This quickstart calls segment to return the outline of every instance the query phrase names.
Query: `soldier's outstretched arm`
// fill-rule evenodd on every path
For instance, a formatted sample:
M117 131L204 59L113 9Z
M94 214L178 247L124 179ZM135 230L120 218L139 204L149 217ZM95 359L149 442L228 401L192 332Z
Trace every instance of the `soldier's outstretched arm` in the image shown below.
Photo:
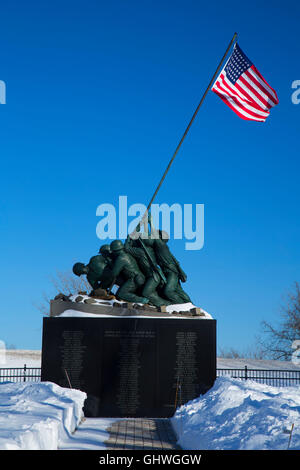
M141 254L140 252L141 248L138 248L134 246L133 241L130 237L130 235L128 235L127 239L124 244L125 252L128 253L138 260L140 258Z
M127 241L132 240L137 240L135 239L139 238L140 227L140 223L139 223L134 231L129 234L128 233L127 239L125 243L126 245Z
M131 235L133 234L128 234L128 235L124 244L125 251L126 251L131 247L132 243Z

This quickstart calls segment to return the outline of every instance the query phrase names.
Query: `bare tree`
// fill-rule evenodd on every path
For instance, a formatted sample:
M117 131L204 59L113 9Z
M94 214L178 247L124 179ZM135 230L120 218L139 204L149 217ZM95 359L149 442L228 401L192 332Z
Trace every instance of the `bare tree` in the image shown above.
M73 295L81 291L90 291L91 287L88 282L85 276L75 276L71 271L63 272L57 271L55 277L50 278L51 283L58 293L62 293L66 295Z
M231 347L229 348L224 347L220 347L218 355L218 357L225 358L232 358L236 359L239 358L243 358L244 356L242 352L236 349Z
M239 350L232 347L228 348L222 348L222 346L219 350L218 357L224 358L241 359L247 359L245 358L259 360L264 359L264 356L262 351L260 347L256 344L254 345L242 350Z
M261 347L266 357L278 360L290 360L293 353L292 345L294 341L300 339L300 286L296 281L293 290L289 293L288 293L284 304L281 308L280 315L281 319L277 327L265 321L262 322L263 333L264 335L259 341Z
M67 295L75 295L84 291L88 292L92 289L85 276L76 276L70 271L65 272L57 271L55 276L50 277L50 282L54 289L54 295L52 296L43 292L41 301L34 303L34 306L44 315L49 315L49 310L50 300L56 295L60 293Z

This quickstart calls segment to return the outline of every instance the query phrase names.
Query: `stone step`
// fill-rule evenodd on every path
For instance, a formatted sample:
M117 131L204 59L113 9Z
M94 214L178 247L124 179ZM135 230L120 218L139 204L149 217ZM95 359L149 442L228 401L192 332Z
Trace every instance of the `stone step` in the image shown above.
M167 450L180 449L176 442L176 437L169 419L165 418L132 418L128 419L121 419L112 423L112 425L105 430L109 433L109 439L105 443L107 449L114 450Z

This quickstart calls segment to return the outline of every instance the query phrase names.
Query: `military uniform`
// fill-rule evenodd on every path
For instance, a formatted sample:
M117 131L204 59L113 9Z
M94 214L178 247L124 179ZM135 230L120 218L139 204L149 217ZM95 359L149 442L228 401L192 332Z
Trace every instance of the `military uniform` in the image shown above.
M124 283L119 288L116 294L118 298L125 301L145 304L149 302L148 298L138 295L137 290L143 286L145 282L145 277L142 273L134 257L125 251L123 243L119 240L116 240L111 243L111 250L114 258L111 269L114 279L120 276L124 279Z
M131 240L128 235L125 245L125 251L131 255L135 258L140 268L146 279L143 287L142 294L143 296L148 298L153 305L158 306L167 305L170 303L168 300L164 299L158 295L156 289L159 285L161 281L159 274L154 270L153 266L157 266L157 262L154 249L151 246L147 247L147 252L151 260L150 261L145 251L141 246L141 243L137 240Z
M144 244L148 247L152 247L154 249L157 261L163 272L166 278L166 283L163 288L162 292L164 296L174 304L186 303L191 302L191 299L181 286L180 281L186 281L186 276L175 257L171 253L167 244L167 241L160 238L149 238L144 240Z

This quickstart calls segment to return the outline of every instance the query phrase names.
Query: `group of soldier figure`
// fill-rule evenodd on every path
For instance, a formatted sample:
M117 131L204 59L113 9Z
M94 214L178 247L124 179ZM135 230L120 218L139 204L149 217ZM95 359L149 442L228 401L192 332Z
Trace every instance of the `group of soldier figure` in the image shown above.
M89 283L93 289L102 288L109 292L114 285L119 286L116 295L117 299L135 303L151 304L157 307L164 305L188 303L192 301L181 286L181 282L185 282L187 278L176 259L171 253L167 244L169 238L167 233L160 230L155 230L149 213L148 219L151 229L151 233L140 232L140 225L133 234L129 235L124 243L120 240L115 240L109 245L101 245L98 255L92 257L87 265L80 263L74 263L73 272L78 276L85 274Z

